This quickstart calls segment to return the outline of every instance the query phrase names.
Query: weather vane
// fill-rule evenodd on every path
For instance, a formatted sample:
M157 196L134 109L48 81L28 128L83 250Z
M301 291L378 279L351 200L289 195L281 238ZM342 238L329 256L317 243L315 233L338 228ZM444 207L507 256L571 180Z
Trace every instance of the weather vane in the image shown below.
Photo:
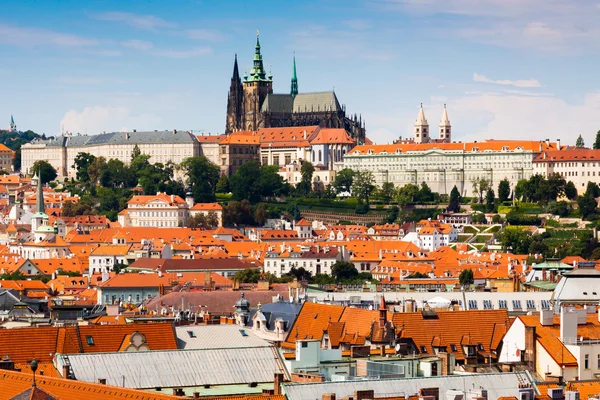
M257 37L258 37L260 32L259 31L257 28L256 33Z

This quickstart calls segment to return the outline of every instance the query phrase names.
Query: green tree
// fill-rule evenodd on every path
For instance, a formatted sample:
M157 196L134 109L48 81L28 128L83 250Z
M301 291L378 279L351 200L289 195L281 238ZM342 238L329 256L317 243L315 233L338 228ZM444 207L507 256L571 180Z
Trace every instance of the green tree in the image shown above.
M90 180L88 172L89 167L96 157L89 153L81 152L77 154L74 160L74 164L73 166L76 170L76 176L77 180L84 183L88 183Z
M498 189L498 197L500 202L504 202L509 200L510 196L510 182L505 178L499 182Z
M389 204L395 194L395 188L393 183L391 182L387 182L383 183L381 188L379 192L384 203Z
M334 186L338 194L343 192L350 193L352 186L355 174L353 170L348 168L344 168L337 173L335 180Z
M358 275L358 271L355 266L351 263L346 261L336 261L333 265L331 269L331 275L339 282L346 280L350 280L356 278Z
M439 194L433 192L428 185L424 182L422 182L418 192L416 196L416 201L420 203L434 202L435 201L439 199Z
M415 202L417 196L419 191L419 186L412 184L408 184L398 189L396 197L396 201L399 203L400 207L405 207L409 204Z
M585 147L584 139L583 138L581 134L580 134L576 141L575 146L580 148Z
M216 229L219 225L219 221L217 215L213 212L209 212L208 214L198 213L195 215L187 218L185 226L190 228L209 229Z
M369 171L360 171L356 172L352 188L352 194L362 201L368 206L369 204L369 198L371 194L375 188L373 174Z
M202 203L214 202L216 198L215 194L217 182L219 181L219 168L213 163L203 156L186 158L181 164L181 168L186 172L188 179L188 183L192 188L193 197L195 202Z
M288 274L292 276L298 280L299 281L310 281L312 277L311 273L308 271L303 267L296 268L295 266L290 269L290 270Z
M261 195L261 188L259 184L261 173L261 167L256 161L251 161L242 164L235 173L230 177L230 186L233 199L239 201L246 199L253 203L259 202Z
M106 169L106 158L101 156L99 157L95 157L88 167L88 171L89 179L90 183L95 185L95 184L99 183L101 175L103 174Z
M38 160L33 163L32 169L32 173L37 174L43 184L47 183L56 179L57 175L57 171L55 169L48 161L42 160Z
M399 212L399 208L395 205L391 207L390 212L386 219L386 222L389 223L395 223L398 218Z
M576 199L578 195L577 190L573 182L572 181L568 181L565 185L564 192L565 196L570 200L572 201Z
M472 215L472 223L477 224L483 224L488 223L484 214L480 212L478 212Z
M132 161L136 158L140 156L141 155L141 151L137 144L133 148L131 156L132 157Z
M598 132L597 130L596 138L593 147L593 149L600 149L600 129Z
M466 286L470 285L474 283L474 275L472 269L463 269L459 275L459 283L464 286Z
M527 231L521 228L515 227L506 227L503 231L501 235L501 243L504 250L512 252L514 254L528 254L529 248L531 246L532 238L531 234Z
M483 202L483 197L484 195L487 191L490 186L490 181L484 178L476 177L478 178L473 179L472 182L473 190L473 194L477 196L479 200L479 203L482 204Z
M264 197L271 197L280 195L284 186L283 177L278 174L278 167L274 165L265 165L260 168L260 171L258 183L260 194Z
M229 193L230 191L230 184L228 176L226 174L222 174L219 179L216 186L216 192L219 193Z
M450 199L448 209L449 212L459 212L460 210L460 205L461 197L459 192L456 186L454 186L450 194Z
M579 197L577 201L579 209L581 214L584 219L589 217L589 216L594 214L597 207L597 202L595 198L592 193L586 192L584 195Z
M495 208L495 195L494 190L490 187L489 186L486 192L486 208L489 213L493 212Z
M251 268L247 269L238 271L235 275L235 280L240 283L256 283L260 280L261 276L260 269L256 268Z

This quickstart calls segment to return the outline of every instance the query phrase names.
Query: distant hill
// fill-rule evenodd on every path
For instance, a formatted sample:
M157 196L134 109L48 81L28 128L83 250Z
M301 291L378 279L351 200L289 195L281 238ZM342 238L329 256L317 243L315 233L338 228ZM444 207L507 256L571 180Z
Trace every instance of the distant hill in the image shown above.
M11 132L4 130L0 130L0 142L9 148L15 151L15 157L13 161L13 165L15 170L16 171L20 170L21 164L21 153L20 149L22 145L31 141L37 138L45 138L45 134L41 136L34 132L30 130L22 132L16 131Z

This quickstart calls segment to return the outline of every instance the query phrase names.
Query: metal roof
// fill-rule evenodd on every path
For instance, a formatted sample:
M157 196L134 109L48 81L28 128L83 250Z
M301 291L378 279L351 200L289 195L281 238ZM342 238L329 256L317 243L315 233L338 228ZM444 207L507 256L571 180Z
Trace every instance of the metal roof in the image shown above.
M57 138L36 142L51 146L82 147L109 144L117 145L122 144L155 144L162 143L166 144L187 143L198 142L194 135L184 130L173 130L171 131L157 131L135 132L119 132L105 133L94 135L81 135L59 136Z
M255 348L241 348L219 349L106 353L73 354L67 356L76 380L88 382L96 382L100 379L106 379L107 385L141 389L179 387L188 387L208 385L248 384L253 382L260 383L272 382L274 373L280 372L279 365L283 365L276 350L270 347L259 347ZM58 354L54 364L60 372L65 362L65 356Z
M258 337L249 329L236 325L212 325L190 326L179 326L175 328L180 348L187 349L209 349L232 348L259 347L271 347L270 343Z
M423 378L390 379L372 380L344 381L319 383L295 384L283 384L283 390L288 400L320 400L323 394L330 393L335 393L337 397L352 396L356 390L374 390L375 396L393 396L418 394L421 388L439 388L440 398L444 398L447 391L453 389L467 391L474 388L482 388L488 391L487 399L495 399L502 397L518 396L520 382L531 382L527 373L503 373L501 374L489 374L457 375Z
M285 113L323 112L328 111L338 112L342 110L334 91L327 91L325 92L299 93L294 98L289 94L268 94L263 103L260 112Z

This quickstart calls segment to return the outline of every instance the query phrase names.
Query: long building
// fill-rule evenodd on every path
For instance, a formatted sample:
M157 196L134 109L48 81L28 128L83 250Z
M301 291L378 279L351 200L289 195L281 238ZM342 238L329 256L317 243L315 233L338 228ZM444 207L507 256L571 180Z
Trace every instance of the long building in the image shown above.
M562 177L567 181L572 181L580 194L585 193L588 182L593 182L600 185L600 150L579 148L557 151L545 151L537 156L533 162L534 174L539 174L546 177L556 173Z
M92 154L98 157L102 156L107 159L118 159L128 164L131 160L133 151L137 146L142 154L149 154L151 163L164 163L171 162L178 164L186 158L200 155L200 144L194 135L186 131L171 130L173 131L129 132L122 132L104 133L96 135L63 135L46 140L36 140L21 146L22 162L21 172L29 174L34 163L38 160L46 160L56 169L59 177L74 177L76 173L74 162L77 155L83 152Z

